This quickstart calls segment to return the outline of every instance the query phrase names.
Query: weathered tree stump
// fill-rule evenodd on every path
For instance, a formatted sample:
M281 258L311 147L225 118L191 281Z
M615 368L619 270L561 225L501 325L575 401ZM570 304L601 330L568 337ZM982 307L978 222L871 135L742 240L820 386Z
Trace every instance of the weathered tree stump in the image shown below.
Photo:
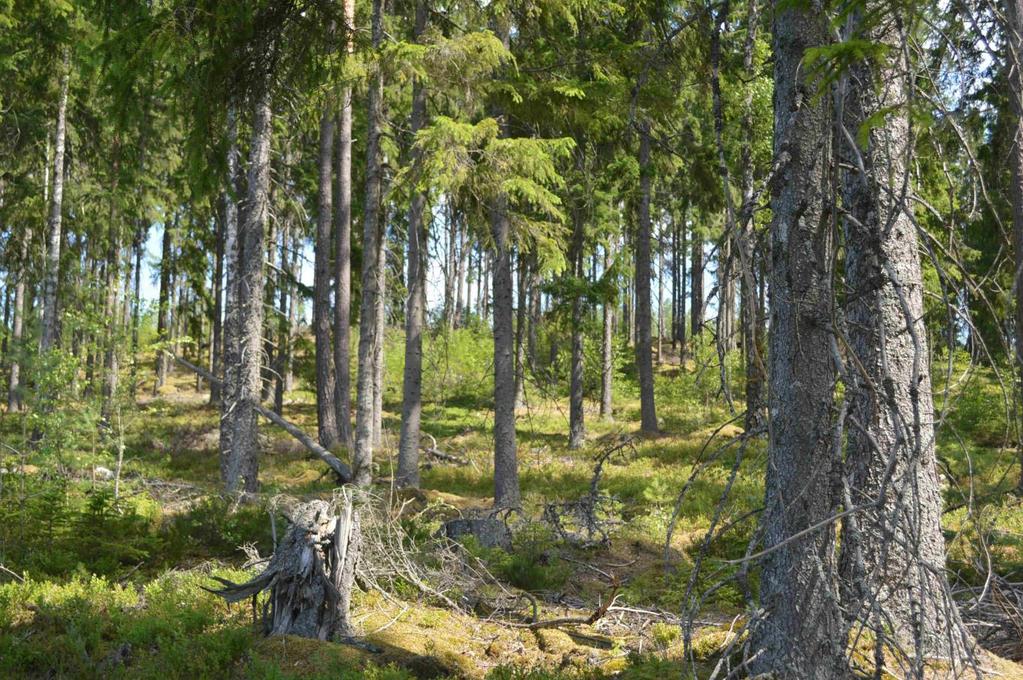
M355 633L349 615L351 591L361 547L361 534L358 514L349 492L345 489L334 502L316 500L296 505L286 512L290 525L263 573L246 583L238 584L216 577L225 587L214 592L229 602L236 602L255 597L264 590L270 590L269 600L263 607L262 618L265 632L269 635L294 635L322 640L351 638Z

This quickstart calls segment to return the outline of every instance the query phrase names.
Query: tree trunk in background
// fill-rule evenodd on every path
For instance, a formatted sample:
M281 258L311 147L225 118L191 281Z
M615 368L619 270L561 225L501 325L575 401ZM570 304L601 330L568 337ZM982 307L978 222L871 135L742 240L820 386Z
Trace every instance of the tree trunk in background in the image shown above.
M568 447L573 450L581 448L585 442L584 401L584 338L583 319L584 309L582 293L577 290L572 297L570 388L569 430ZM584 225L583 206L577 206L573 211L573 233L570 254L570 262L573 276L577 278L576 286L580 286L585 275L583 251L585 234ZM577 170L582 171L584 167L582 156L583 145L580 144L577 151Z
M447 216L446 245L443 267L444 273L444 294L443 319L448 330L454 329L456 316L460 305L461 288L460 281L456 274L456 258L455 245L456 241L455 212L450 202L451 198L449 194L446 199L446 207L445 212Z
M143 253L145 240L148 229L146 222L141 219L137 222L133 245L134 262L134 269L133 294L131 302L131 352L130 383L129 388L131 397L134 401L137 390L137 379L139 344L139 329L141 313L141 274Z
M237 308L239 348L237 372L232 374L238 382L231 391L234 398L232 424L231 449L222 453L221 468L226 490L254 492L258 489L258 468L260 448L258 437L257 410L260 405L262 340L264 313L264 236L268 213L268 199L270 175L270 153L272 130L270 79L267 75L261 85L254 104L244 219L240 223L238 231Z
M465 321L468 316L469 283L466 276L467 261L471 251L466 230L460 229L456 232L458 236L458 247L456 263L456 277L455 282L456 290L454 314L456 327L464 326ZM454 210L451 218L457 222L458 213Z
M350 449L354 444L351 423L351 379L350 372L351 332L351 210L352 182L351 178L353 94L351 87L345 87L341 94L341 107L337 125L336 172L337 189L335 219L335 282L334 353L336 422L341 440ZM343 0L344 28L346 47L346 56L352 54L355 13L354 0Z
M313 318L315 346L316 396L318 441L324 448L331 450L338 444L340 437L335 399L337 395L333 365L334 361L331 328L332 319L330 301L331 263L331 224L333 212L332 181L332 156L334 149L335 124L332 103L324 106L319 125L318 186L318 209L315 238Z
M601 417L607 420L613 419L613 370L614 348L614 320L615 304L613 300L605 300L603 304L603 328L602 351L601 388L601 400L600 413ZM612 265L612 253L609 241L604 247L604 265L605 275Z
M164 223L163 228L160 267L160 285L158 303L157 326L157 341L165 345L169 340L171 336L170 324L173 289L173 236L178 224L178 214L175 210L171 225ZM159 390L165 384L169 368L168 356L163 352L158 352L156 362L156 377L153 393L157 394Z
M525 406L526 335L528 295L527 291L528 269L528 262L521 249L517 252L516 261L517 266L516 277L516 292L517 296L516 305L515 345L516 355L516 410Z
M104 348L101 417L103 422L110 426L114 399L117 389L119 373L119 365L117 348L119 329L118 319L123 318L118 312L118 293L120 289L121 238L122 230L118 220L116 197L120 174L119 145L116 139L114 142L112 168L113 175L110 188L110 207L107 226L108 238L105 273L106 297L104 303L106 326L103 332L103 342Z
M657 309L658 313L657 326L657 362L659 365L664 363L663 347L664 331L664 310L663 297L664 287L663 283L665 262L664 257L663 230L659 228L657 242Z
M375 401L374 382L376 376L374 353L377 342L377 297L382 293L379 289L378 263L376 255L381 238L379 213L380 209L382 177L380 149L383 85L382 72L378 71L370 80L367 102L367 149L363 236L362 286L360 312L356 408L353 465L356 483L366 487L372 480L374 405ZM383 37L383 0L372 0L372 45L374 50L380 50Z
M1010 90L1010 106L1015 119L1013 123L1013 144L1009 159L1012 169L1011 197L1013 210L1013 235L1015 272L1013 289L1015 296L1014 319L1015 335L1014 347L1017 366L1018 395L1019 403L1023 405L1023 0L1002 0L1004 17L1007 24L1004 31L1006 38L1005 50ZM1017 483L1017 493L1023 496L1023 440L1017 446L1020 459L1020 476Z
M214 303L212 323L212 330L211 373L219 378L222 374L223 352L222 348L223 342L222 334L224 257L225 253L225 226L222 212L216 219L216 237L215 258L212 289L214 297ZM219 382L213 380L210 384L210 404L217 405L221 400L221 386Z
M788 156L772 189L772 253L770 367L770 409L772 416L765 487L766 506L762 520L764 549L771 551L762 558L760 601L763 614L751 631L752 674L774 674L781 679L832 680L849 676L845 655L847 639L836 587L835 533L833 525L804 534L800 533L832 516L836 507L831 488L833 468L838 464L833 447L833 414L836 371L831 354L832 284L832 237L825 191L829 187L830 96L815 97L817 82L806 82L802 62L806 50L828 43L828 16L821 6L798 8L785 0L774 0L775 109L774 154Z
M695 349L696 342L702 332L704 323L704 288L703 284L704 266L703 239L694 231L692 236L690 278L691 295L690 310L691 320L690 324L691 332L691 339Z
M236 408L238 397L239 372L241 367L240 346L241 321L239 303L239 213L237 200L240 195L239 154L236 110L232 106L227 113L227 130L228 146L226 162L227 167L226 188L221 194L221 203L225 234L225 291L223 341L223 379L219 446L221 475L222 480L226 485L233 470L228 464L234 454L235 421L239 412Z
M412 195L408 216L408 297L405 322L405 362L403 378L403 400L397 471L395 482L398 487L419 487L419 452L422 409L422 336L425 326L426 284L428 245L427 225L425 220L426 194L418 191ZM427 124L427 91L418 77L413 83L410 135L413 136ZM427 26L428 9L426 0L418 0L416 4L414 40L420 41ZM412 168L418 167L421 163L420 152L413 151Z
M280 286L281 278L281 272L272 270L270 275L265 277L264 286L263 309L266 316L266 310L270 310L269 319L264 318L263 333L263 351L261 359L261 372L260 403L264 403L270 399L273 393L274 370L277 360L276 356L277 344L275 340L276 331L279 324L274 322L274 302L276 295L276 286ZM264 262L273 262L278 240L277 227L279 220L269 218L270 211L275 204L275 196L276 185L271 182L268 194L268 216L264 241L266 245Z
M15 287L12 332L8 350L13 357L10 368L8 390L8 412L20 411L22 404L20 382L20 371L21 365L23 328L26 303L26 280L29 267L29 237L28 233L23 233L21 238L19 263L17 273L17 281Z
M658 428L654 396L654 381L651 342L651 236L650 203L651 199L650 126L648 120L641 123L639 159L640 179L640 190L635 250L636 326L637 331L635 354L640 386L641 408L641 430L647 433L656 433Z
M388 247L387 240L387 225L390 221L385 217L381 225L380 239L377 245L377 272L379 279L379 291L376 301L376 340L373 351L374 378L373 383L373 419L372 436L374 448L382 445L382 421L385 368L384 346L387 323L386 310L387 285L388 281L387 270ZM382 190L381 195L387 195L386 185Z
M850 620L873 631L880 645L897 644L922 656L951 659L954 669L965 671L967 640L944 574L945 544L941 528L942 500L935 463L934 417L923 307L923 282L910 198L912 140L909 111L904 107L911 85L908 65L903 48L907 39L899 15L877 0L866 4L871 17L869 27L858 11L851 18L853 36L891 48L879 63L863 61L850 67L843 104L845 137L843 152L846 247L846 316L850 348L856 358L847 372L852 376L846 458L851 497L846 502L866 509L843 522L842 535L843 609ZM884 121L870 127L862 147L856 139L868 121ZM903 668L897 674L909 677L918 675Z
M281 238L279 252L279 264L282 274L280 278L281 282L278 292L278 346L274 374L274 412L282 416L284 395L289 388L288 375L292 352L292 318L290 312L290 300L295 295L293 260L289 252L295 228L291 216L287 215L282 220Z
M293 226L291 230L291 238L289 266L292 281L288 291L287 324L288 351L285 357L283 392L287 393L294 389L294 374L293 370L294 358L294 342L298 321L298 314L300 299L296 282L300 280L301 265L299 260L303 239L299 229Z
M734 308L735 300L733 243L736 237L736 217L732 197L730 176L724 141L724 116L720 83L721 33L723 25L727 22L730 3L725 1L719 8L714 18L710 39L711 80L714 124L720 179L722 184L725 208L725 222L719 250L718 263L718 316L716 327L718 350L721 356L734 348Z
M755 142L753 95L753 88L746 88L744 95L744 108L742 125L744 136L741 155L743 208L739 229L741 332L745 366L745 396L746 408L744 427L746 432L752 432L766 421L766 406L764 402L765 362L763 327L763 312L758 293L756 263L758 257L755 247L755 223L752 205L754 194L754 179L753 146ZM751 83L756 76L754 58L759 20L759 0L748 0L747 30L744 48L744 77Z
M52 189L47 227L47 241L43 283L43 307L40 350L44 354L56 345L58 338L58 296L62 234L62 203L63 199L66 129L66 119L70 73L70 48L64 47L62 53L62 65L54 140L54 151L52 177Z

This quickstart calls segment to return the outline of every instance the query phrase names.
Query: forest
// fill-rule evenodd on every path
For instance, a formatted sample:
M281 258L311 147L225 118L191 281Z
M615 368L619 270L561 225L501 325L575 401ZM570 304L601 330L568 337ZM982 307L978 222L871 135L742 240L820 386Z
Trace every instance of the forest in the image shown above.
M0 0L0 678L636 680L1023 678L1023 0Z

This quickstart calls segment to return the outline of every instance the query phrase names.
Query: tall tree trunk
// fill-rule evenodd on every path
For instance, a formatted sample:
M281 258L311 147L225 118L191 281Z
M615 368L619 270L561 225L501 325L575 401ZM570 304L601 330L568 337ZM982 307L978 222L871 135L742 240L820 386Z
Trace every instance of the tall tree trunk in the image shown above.
M351 87L345 87L341 94L341 107L337 125L336 170L337 189L335 219L335 284L334 351L336 420L340 437L344 444L350 448L354 445L351 423L351 389L350 362L351 340L351 210L352 182L351 178L353 94ZM346 47L346 58L352 53L355 12L354 0L343 0L344 28Z
M446 327L450 330L455 328L456 318L461 302L461 282L456 273L456 232L457 234L455 211L451 203L451 197L448 195L446 211L448 217L445 256L443 265L444 271L444 299L443 316Z
M1015 117L1013 143L1010 156L1012 175L1011 196L1013 211L1013 231L1015 274L1013 289L1015 296L1014 318L1015 332L1014 346L1017 369L1018 395L1019 403L1023 405L1023 0L1002 0L1004 17L1007 24L1004 32L1006 37L1005 48L1007 52L1005 62L1009 68L1008 78L1010 86L1012 112ZM1020 474L1017 485L1017 493L1023 496L1023 439L1018 444L1018 453L1020 460Z
M356 483L365 487L372 481L373 431L375 411L375 395L374 384L376 376L374 353L377 343L377 299L380 295L377 253L382 236L380 222L382 171L380 154L383 84L382 72L378 71L371 79L368 92L367 115L367 152L365 197L363 209L363 240L362 289L360 311L356 409L353 466ZM372 45L374 50L381 49L383 34L383 0L372 0Z
M173 237L177 228L179 216L175 210L170 226L164 221L163 228L160 267L160 282L157 319L157 342L166 344L169 340L171 335L170 325L173 288ZM165 384L169 368L168 356L162 351L157 353L156 368L156 377L153 393L157 394L159 390Z
M319 443L328 450L333 449L341 439L337 419L336 391L331 326L332 319L330 303L331 260L331 225L333 212L332 181L332 155L334 151L335 121L331 103L325 105L320 119L318 169L318 209L315 241L313 318L314 322L317 418Z
M613 370L614 348L614 315L616 306L613 299L604 300L603 307L602 367L601 372L601 399L600 416L606 420L611 420L613 416ZM604 251L604 270L606 276L612 265L612 253L609 240L603 247Z
M569 407L569 432L568 445L569 449L580 449L585 442L584 401L584 341L583 322L584 308L582 295L578 290L572 296L572 323ZM583 250L584 240L584 225L583 206L579 205L573 211L573 233L570 260L573 276L577 278L576 287L580 286L585 275ZM583 170L584 164L580 144L578 154L577 170Z
M635 354L639 377L641 405L641 430L647 433L657 433L658 427L654 397L654 380L651 343L651 233L650 206L651 196L650 125L648 121L641 123L639 159L640 177L640 190L635 250L636 323L637 331Z
M278 296L277 318L278 322L278 349L276 357L274 375L274 412L282 416L284 395L288 388L287 381L288 366L291 360L292 344L292 330L289 301L294 294L294 285L295 273L292 267L293 260L289 253L294 229L291 216L285 216L282 221L281 236L279 252L279 264L281 272Z
M11 340L9 344L9 351L13 358L11 362L8 389L8 412L20 411L22 405L20 377L23 329L26 304L26 280L29 267L29 234L23 233L21 238L19 264L17 272L17 281L15 285L15 292Z
M64 47L62 51L62 62L54 141L54 152L52 169L52 189L48 222L48 231L43 284L43 307L40 352L45 353L56 345L58 338L58 296L62 234L62 205L63 199L66 131L66 119L70 73L70 48Z
M225 234L225 291L223 341L223 379L219 446L222 481L226 484L231 470L228 466L234 451L235 420L238 414L237 408L241 348L240 343L241 321L239 305L239 213L237 200L239 195L239 153L236 109L232 105L227 112L227 175L224 179L225 188L220 195Z
M275 337L279 324L275 323L273 315L276 286L280 286L282 278L280 272L273 272L273 276L266 277L264 285L264 296L263 300L264 310L271 310L270 318L264 320L263 333L263 344L260 397L261 403L268 401L273 393L274 370L277 360L276 356L277 344ZM278 238L277 229L278 220L267 219L266 232L264 239L266 246L264 262L273 262ZM270 206L274 205L275 186L271 184L268 194L268 216ZM328 343L328 357L331 348ZM329 357L327 363L332 363Z
M831 523L816 531L807 530L828 519L836 508L831 487L835 464L833 414L836 372L831 353L833 238L825 192L830 169L830 97L816 95L818 81L808 81L802 60L807 49L827 44L829 26L826 12L816 2L813 7L796 6L786 0L774 0L775 158L787 157L771 190L773 260L771 288L770 401L771 422L762 524L764 548L769 551L762 559L760 602L763 613L751 632L752 672L810 680L832 680L849 676L845 655L847 639L838 602L835 533Z
M663 344L664 334L664 302L663 297L664 287L663 283L665 262L664 255L663 230L659 228L657 242L657 309L658 313L657 326L657 339L656 343L657 351L657 364L664 364Z
M255 96L244 217L238 227L237 293L238 371L232 376L238 381L231 391L234 398L230 450L222 452L221 468L226 491L255 492L258 488L259 442L257 416L261 395L261 364L264 311L264 236L268 214L272 120L270 77L266 74Z
M419 487L419 453L422 406L422 335L425 325L425 296L427 265L427 224L424 218L427 196L418 191L413 194L408 215L408 297L405 321L405 362L403 378L403 393L402 416L398 457L398 469L395 481L399 487ZM427 91L418 77L413 84L413 90L410 132L413 136L427 124ZM414 39L420 41L427 26L428 8L426 0L418 0L416 4ZM416 151L412 160L413 168L421 164L420 153Z
M744 133L741 157L743 207L739 224L741 333L745 364L745 432L751 432L761 425L767 417L763 391L765 379L763 321L763 310L759 300L757 283L755 239L755 224L753 212L754 184L753 154L754 134L753 88L746 88L742 126ZM744 46L744 71L746 79L750 82L756 77L754 57L759 21L759 0L748 0L747 31Z
M842 531L843 608L851 620L872 630L880 645L898 645L915 653L898 675L922 677L922 656L947 658L962 672L969 638L963 630L944 575L945 544L941 529L942 500L935 464L934 418L923 305L923 283L910 195L912 139L907 101L911 80L902 17L887 4L873 0L862 11L871 13L867 20L857 10L850 19L852 35L890 48L880 60L853 64L843 86L843 151L847 286L846 317L852 355L846 462L850 503L865 510L846 519ZM864 139L857 140L858 132L874 119L884 122L870 127Z
M702 332L704 323L704 253L703 249L704 245L702 238L694 230L692 234L690 275L691 281L690 321L691 341L694 347Z
M521 499L517 460L513 310L513 281L511 267L511 225L507 210L507 196L501 195L490 204L489 215L493 247L492 257L494 273L493 280L494 313L493 328L494 358L494 508L520 507ZM510 26L506 17L499 17L495 22L495 33L507 47L509 43ZM501 135L506 137L507 131L502 129Z

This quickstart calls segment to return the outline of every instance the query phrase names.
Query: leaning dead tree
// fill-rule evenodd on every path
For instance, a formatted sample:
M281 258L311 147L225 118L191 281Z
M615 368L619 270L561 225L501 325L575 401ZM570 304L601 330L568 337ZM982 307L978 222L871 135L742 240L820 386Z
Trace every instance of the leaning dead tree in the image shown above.
M273 411L258 404L255 407L256 412L280 427L301 443L305 448L331 468L338 480L342 484L350 483L354 478L350 467L324 448L310 436L295 425ZM163 352L182 366L194 372L211 383L217 385L223 385L223 381L208 371L188 361L169 352Z
M262 620L265 633L269 635L292 635L323 640L351 639L355 633L350 617L350 597L362 543L359 515L349 491L342 488L332 501L316 500L295 505L284 512L291 525L262 573L246 583L236 584L225 579L215 577L225 588L212 591L232 603L252 598L254 608L259 592L270 591L262 609Z

